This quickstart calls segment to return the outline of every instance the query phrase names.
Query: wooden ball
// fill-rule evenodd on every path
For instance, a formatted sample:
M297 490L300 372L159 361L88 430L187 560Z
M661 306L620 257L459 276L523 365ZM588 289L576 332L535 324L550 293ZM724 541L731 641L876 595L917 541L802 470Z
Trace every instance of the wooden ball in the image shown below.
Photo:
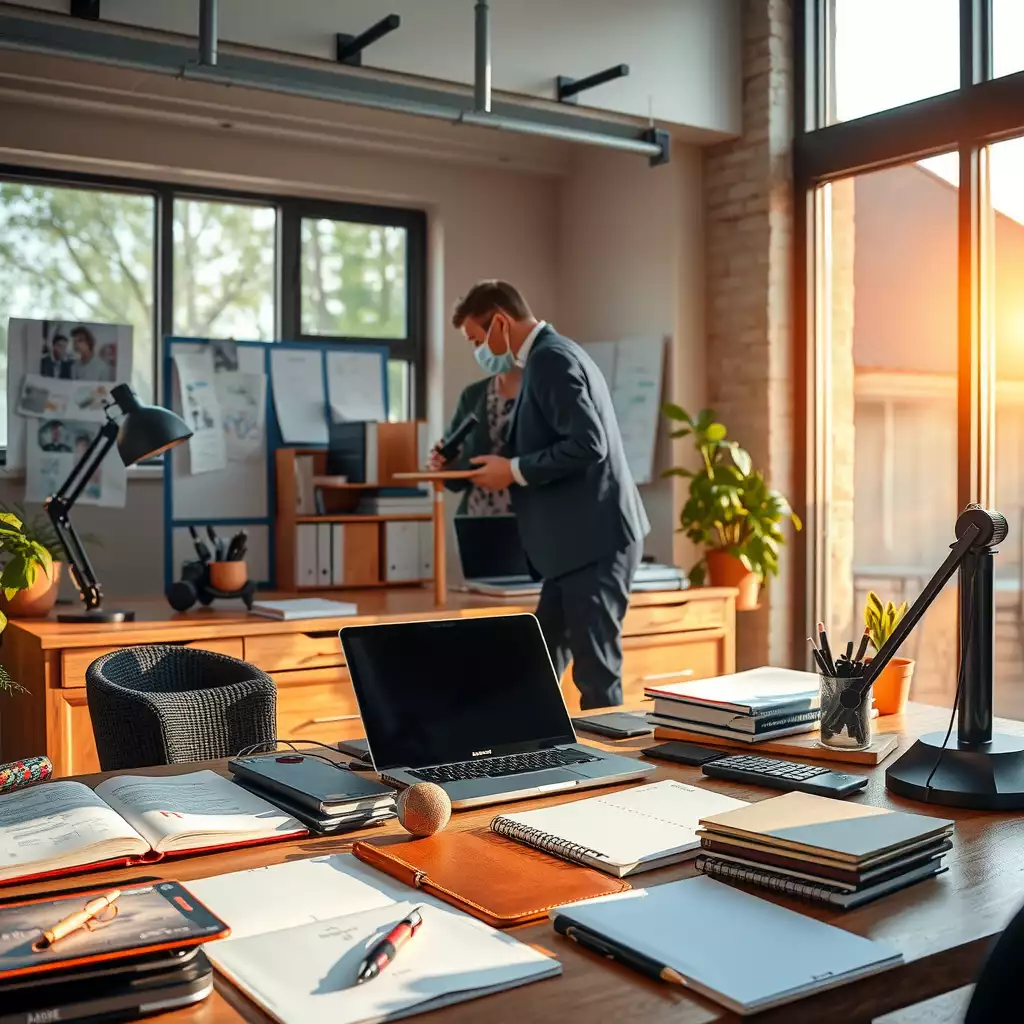
M432 835L444 829L450 820L452 809L451 802L446 792L434 783L422 782L409 787L400 794L397 801L397 815L402 826L414 836L424 837Z

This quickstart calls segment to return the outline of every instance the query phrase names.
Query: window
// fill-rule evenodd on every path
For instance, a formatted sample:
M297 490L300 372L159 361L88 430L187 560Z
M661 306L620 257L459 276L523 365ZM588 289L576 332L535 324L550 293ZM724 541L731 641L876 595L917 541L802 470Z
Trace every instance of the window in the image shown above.
M301 328L303 334L358 338L404 338L407 332L406 275L406 230L400 227L322 219L303 218L301 225Z
M276 337L276 209L269 207L178 198L174 200L173 332L177 335L204 338L212 337L270 341Z
M992 42L993 73L996 78L1024 70L1024 5L1018 0L991 0L993 25Z
M154 257L155 201L153 196L120 191L65 187L41 182L0 181L0 442L6 444L7 422L7 334L9 317L109 322L132 325L134 334L133 386L142 398L151 401L154 394Z
M830 122L845 121L957 89L960 76L959 39L959 0L829 0L833 51L832 78L830 89Z

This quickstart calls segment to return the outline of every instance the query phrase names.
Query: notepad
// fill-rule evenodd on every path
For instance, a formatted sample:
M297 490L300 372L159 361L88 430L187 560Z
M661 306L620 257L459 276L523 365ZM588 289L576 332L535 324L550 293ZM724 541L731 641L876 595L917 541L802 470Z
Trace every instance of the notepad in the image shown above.
M573 862L584 864L619 877L672 864L696 854L701 844L696 831L700 818L748 806L743 801L675 781L664 781L614 793L522 813L501 815L492 821L491 827L494 832Z
M281 620L294 620L310 618L330 618L356 615L358 610L354 603L336 601L320 598L299 598L279 601L255 601L249 610L254 614Z
M646 957L679 973L688 987L741 1015L761 1012L893 967L903 960L902 954L890 947L809 918L706 877L697 877L552 911L556 929L565 935L566 928L579 927L618 947Z

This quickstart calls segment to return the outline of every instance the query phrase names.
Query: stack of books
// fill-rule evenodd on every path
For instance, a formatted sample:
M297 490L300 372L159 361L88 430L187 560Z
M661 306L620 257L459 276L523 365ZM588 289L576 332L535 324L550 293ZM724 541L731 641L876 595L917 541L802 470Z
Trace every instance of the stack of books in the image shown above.
M378 515L429 515L433 511L430 492L417 488L392 487L394 488L382 488L375 493L362 498L357 509L357 514Z
M796 791L751 805L701 818L699 832L702 851L695 864L699 871L719 880L753 886L845 909L853 908L943 872L942 857L952 846L953 820L844 802Z
M647 716L656 728L655 738L673 739L680 732L710 735L750 744L816 730L819 723L819 683L816 674L785 669L766 667L714 678L645 688L645 695L654 700L654 710Z

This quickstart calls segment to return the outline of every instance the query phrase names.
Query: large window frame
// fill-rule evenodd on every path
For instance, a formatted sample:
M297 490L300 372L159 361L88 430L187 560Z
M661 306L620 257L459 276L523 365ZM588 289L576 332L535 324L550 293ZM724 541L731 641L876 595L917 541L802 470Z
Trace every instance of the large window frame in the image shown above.
M985 319L991 314L984 296L988 247L987 145L1024 134L1024 72L993 78L991 0L960 0L960 89L848 121L828 124L832 68L831 0L799 0L794 6L794 127L793 160L795 225L794 305L795 473L807 528L795 547L793 652L798 661L804 656L804 628L812 609L823 615L828 610L827 527L828 464L824 454L829 399L821 393L825 355L820 321L824 313L824 285L821 261L824 208L820 185L856 174L892 167L951 150L959 153L959 181L957 249L958 284L957 499L959 508L975 501L989 506L994 498L994 341Z
M427 224L425 211L377 205L300 198L273 193L250 192L156 181L0 164L0 181L125 193L151 197L154 201L154 295L152 323L154 354L153 380L156 396L162 394L163 362L161 356L163 338L174 335L174 200L182 199L274 207L277 217L274 338L284 340L323 340L388 347L389 358L408 362L412 372L408 418L421 418L426 409L426 296ZM406 295L407 317L405 337L394 339L356 336L316 337L301 334L300 285L300 236L302 219L309 217L401 227L406 230ZM0 463L6 452L0 448Z

